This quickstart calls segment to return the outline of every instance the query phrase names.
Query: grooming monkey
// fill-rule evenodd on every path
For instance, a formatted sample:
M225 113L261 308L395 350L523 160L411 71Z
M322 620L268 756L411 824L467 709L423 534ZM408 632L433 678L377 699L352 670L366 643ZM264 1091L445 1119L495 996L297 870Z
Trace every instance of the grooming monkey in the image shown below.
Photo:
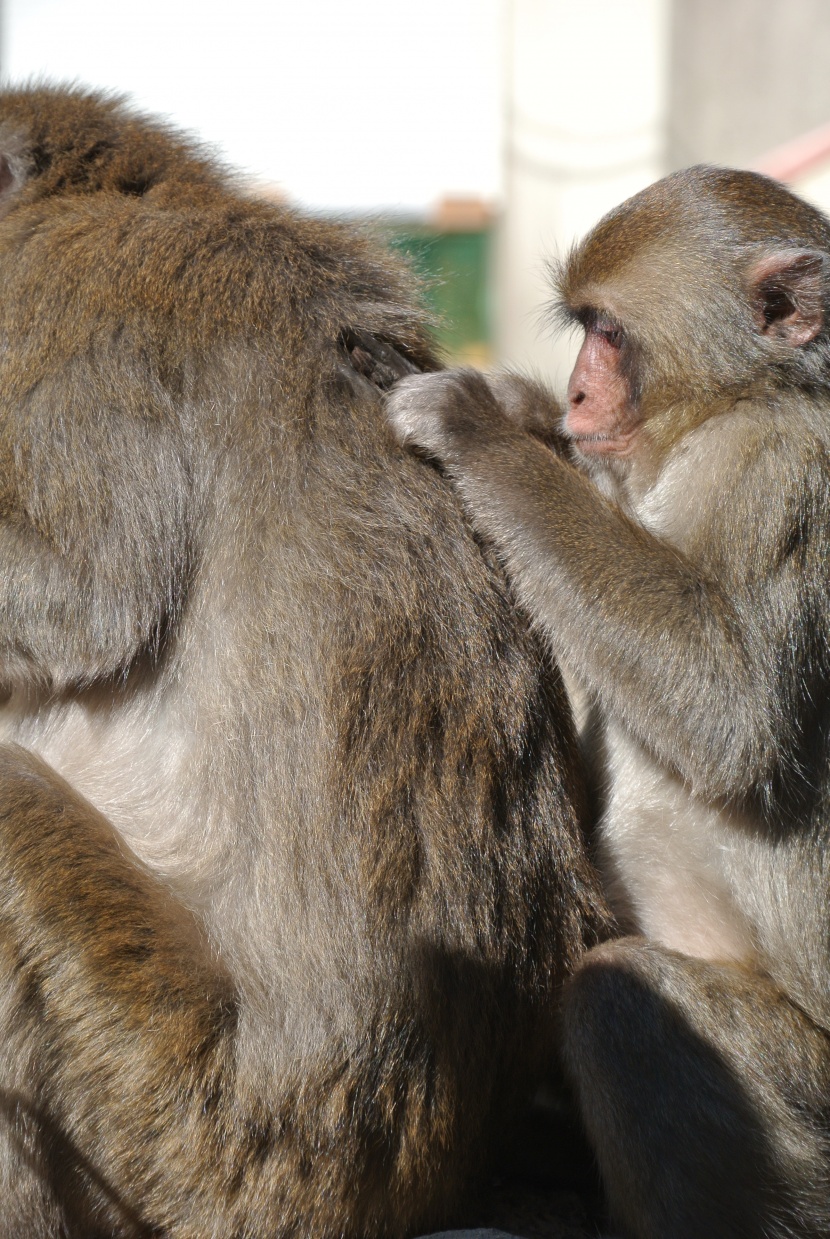
M562 314L585 329L563 419L545 392L525 380L449 372L406 379L391 395L390 416L400 439L444 464L478 532L497 547L520 600L593 699L603 721L604 785L598 854L613 904L630 936L589 951L567 991L563 1016L565 1058L615 1215L636 1239L817 1236L830 1235L830 763L830 224L819 212L763 176L703 167L672 175L607 215L565 261L557 277ZM535 436L547 424L548 446Z
M0 95L0 738L0 1235L10 1236L325 1236L395 1239L450 1219L480 1175L505 1112L534 1080L548 1051L559 986L586 945L608 933L609 916L580 842L581 773L558 673L513 608L500 567L483 557L449 488L390 441L376 388L358 381L351 362L381 385L399 368L435 365L404 274L351 231L246 198L203 152L103 96L35 88Z

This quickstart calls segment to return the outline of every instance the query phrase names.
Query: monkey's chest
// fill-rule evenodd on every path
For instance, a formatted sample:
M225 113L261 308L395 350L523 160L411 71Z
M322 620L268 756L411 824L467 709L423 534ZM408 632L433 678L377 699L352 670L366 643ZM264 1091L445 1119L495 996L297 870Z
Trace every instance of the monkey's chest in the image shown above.
M710 960L754 962L756 934L736 895L743 886L739 876L752 862L747 835L718 810L695 800L681 782L662 768L623 732L609 723L607 737L609 801L601 827L599 857L609 895L623 926L667 947Z

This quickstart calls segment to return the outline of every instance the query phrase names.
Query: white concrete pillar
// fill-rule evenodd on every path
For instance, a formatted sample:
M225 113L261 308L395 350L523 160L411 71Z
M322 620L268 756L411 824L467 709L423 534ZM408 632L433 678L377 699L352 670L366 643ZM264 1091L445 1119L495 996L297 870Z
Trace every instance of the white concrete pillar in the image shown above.
M530 369L561 389L566 384L576 342L566 336L554 341L544 310L552 296L545 261L562 253L610 208L662 174L668 39L668 0L506 0L506 128L504 212L497 239L495 303L495 350L498 361Z

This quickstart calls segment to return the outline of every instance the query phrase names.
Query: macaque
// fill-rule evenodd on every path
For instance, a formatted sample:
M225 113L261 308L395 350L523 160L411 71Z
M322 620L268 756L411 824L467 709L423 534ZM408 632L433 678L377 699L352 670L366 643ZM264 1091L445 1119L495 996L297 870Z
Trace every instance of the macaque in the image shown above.
M558 671L514 605L499 563L482 553L449 486L390 441L379 391L397 373L436 365L406 274L358 233L247 197L202 150L110 98L41 87L0 95L0 936L0 1235L20 1239L114 1236L400 1239L452 1220L480 1179L505 1117L544 1071L562 983L584 950L609 934L610 916L582 841L582 771Z
M601 804L596 854L625 937L589 951L566 990L563 1013L564 1058L618 1225L636 1239L817 1238L830 1234L830 348L830 224L821 213L762 175L701 167L669 176L613 211L574 249L557 274L560 313L585 331L563 414L544 391L523 379L451 372L406 378L390 395L390 418L400 440L440 463L453 480L479 537L497 548L519 600L592 701Z

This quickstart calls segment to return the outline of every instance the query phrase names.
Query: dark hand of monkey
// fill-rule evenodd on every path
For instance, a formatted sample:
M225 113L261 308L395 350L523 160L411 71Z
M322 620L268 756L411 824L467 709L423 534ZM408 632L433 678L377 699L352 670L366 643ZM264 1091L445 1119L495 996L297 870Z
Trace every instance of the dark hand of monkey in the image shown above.
M514 426L503 415L484 376L473 370L452 370L408 378L397 384L387 401L387 414L394 433L400 443L439 463L450 470L464 452L474 453L479 445L491 445L503 440L508 443L516 433Z

